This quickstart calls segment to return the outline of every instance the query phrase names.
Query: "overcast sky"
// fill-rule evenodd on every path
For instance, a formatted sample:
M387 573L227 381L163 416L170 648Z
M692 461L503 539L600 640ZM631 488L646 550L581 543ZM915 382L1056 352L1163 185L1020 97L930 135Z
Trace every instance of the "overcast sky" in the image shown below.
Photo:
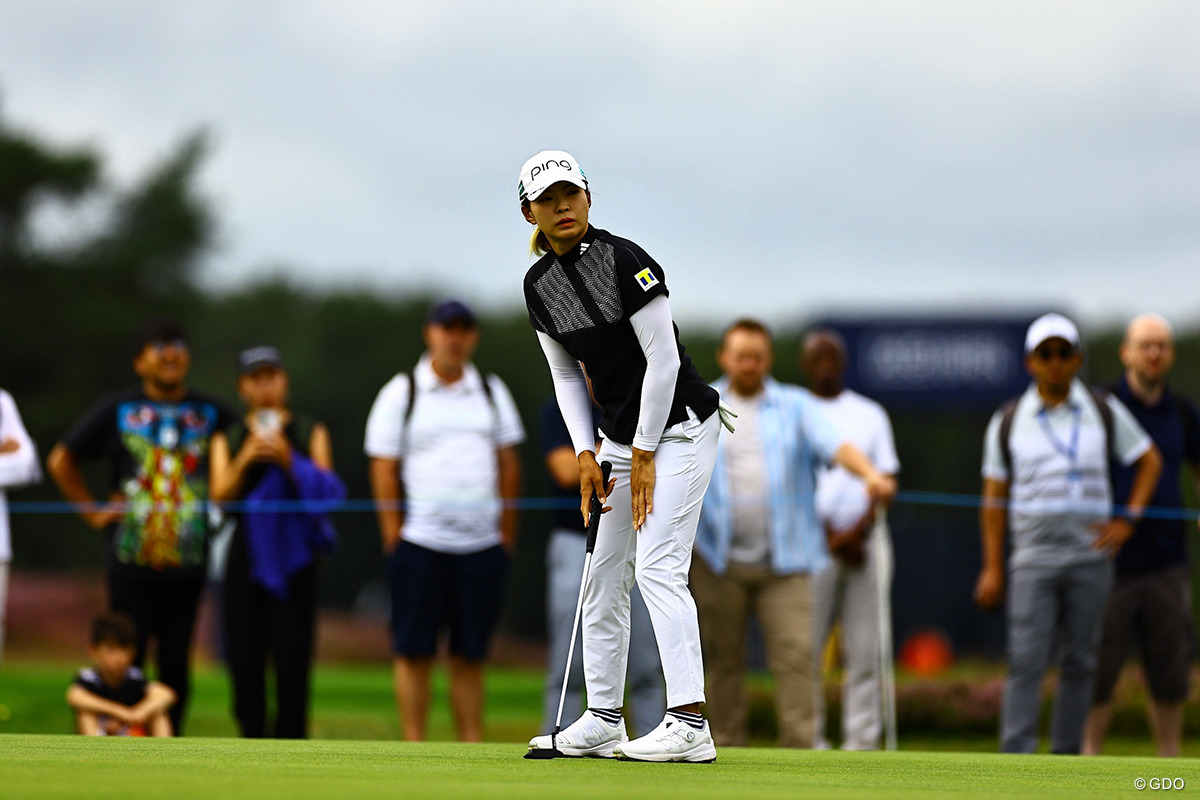
M789 324L829 313L1063 308L1093 325L1154 308L1189 328L1200 319L1200 2L772 2L768 0L545 2L221 0L3 0L0 4L0 115L63 144L95 143L107 157L113 183L133 181L193 130L208 129L215 143L200 182L220 212L220 246L203 269L206 284L228 285L280 271L310 286L363 285L396 293L433 288L492 308L520 306L529 230L519 213L515 191L520 164L540 148L566 148L578 158L593 184L593 223L641 243L665 268L677 317L719 325L746 313Z

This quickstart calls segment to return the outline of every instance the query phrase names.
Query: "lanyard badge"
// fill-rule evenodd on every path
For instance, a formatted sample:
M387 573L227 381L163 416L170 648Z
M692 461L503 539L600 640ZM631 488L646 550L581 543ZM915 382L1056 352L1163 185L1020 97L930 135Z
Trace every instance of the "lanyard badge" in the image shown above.
M1077 406L1072 409L1072 426L1069 443L1063 443L1054 432L1050 424L1046 409L1041 409L1037 415L1043 433L1058 453L1068 460L1069 467L1066 478L1066 494L1069 499L1076 500L1081 499L1083 494L1083 476L1078 464L1079 442L1082 417L1082 409Z

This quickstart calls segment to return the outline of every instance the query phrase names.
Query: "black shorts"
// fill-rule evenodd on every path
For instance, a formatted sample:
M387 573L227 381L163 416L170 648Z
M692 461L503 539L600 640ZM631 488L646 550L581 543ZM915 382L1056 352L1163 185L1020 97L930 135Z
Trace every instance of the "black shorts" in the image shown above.
M449 630L450 653L469 661L485 660L499 616L508 558L502 546L498 545L479 552L463 554L442 553L402 540L389 558L388 569L392 598L391 630L393 654L411 658L424 658L436 655L438 640L443 631Z
M1186 564L1133 576L1116 576L1106 610L1100 647L1094 699L1099 704L1109 703L1124 663L1135 646L1140 653L1150 694L1153 699L1166 703L1183 702L1188 695L1190 666L1195 644L1191 619L1190 572Z

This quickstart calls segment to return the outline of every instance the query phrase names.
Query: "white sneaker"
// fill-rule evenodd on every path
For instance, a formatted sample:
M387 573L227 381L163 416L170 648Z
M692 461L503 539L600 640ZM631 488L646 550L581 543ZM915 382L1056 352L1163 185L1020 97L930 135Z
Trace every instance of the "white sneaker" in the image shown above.
M587 709L582 716L552 739L551 735L535 736L529 743L529 749L551 749L556 746L565 756L582 757L612 758L616 745L629 741L623 717L616 726L611 726Z
M716 751L707 719L702 729L698 730L668 712L659 726L645 736L616 746L613 752L617 758L640 761L709 763L716 759Z

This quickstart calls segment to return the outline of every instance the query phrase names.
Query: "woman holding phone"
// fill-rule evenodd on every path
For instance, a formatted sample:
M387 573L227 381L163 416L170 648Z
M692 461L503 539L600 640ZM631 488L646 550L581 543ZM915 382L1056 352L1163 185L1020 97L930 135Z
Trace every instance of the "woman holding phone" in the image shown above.
M326 426L288 408L288 374L278 349L264 346L247 349L239 357L238 394L247 407L245 417L212 437L210 464L210 494L215 502L238 503L232 515L236 522L227 561L222 602L226 651L234 693L234 713L244 737L306 738L308 703L318 593L317 554L333 546L335 535L324 512L304 507L304 501L342 500L346 490L333 471L330 433ZM276 710L274 726L267 725L266 668L268 653L275 668ZM257 503L268 504L260 511L253 508Z
M569 756L615 757L645 761L711 762L717 757L708 725L699 712L704 698L704 677L696 608L688 589L688 574L701 503L714 467L720 420L718 395L700 376L680 343L672 319L663 270L639 245L589 225L591 198L588 182L574 157L564 151L543 151L527 161L520 173L519 194L523 216L534 226L532 250L542 256L526 273L524 289L529 316L551 370L556 396L579 462L584 521L592 492L612 507L602 516L583 604L583 652L588 711L554 738L539 735L530 742L530 749L554 748ZM630 589L635 578L651 617L666 682L668 710L658 728L630 742L621 713L629 642ZM603 413L600 448L594 442L591 406L584 369ZM613 462L613 480L605 487L598 459Z

